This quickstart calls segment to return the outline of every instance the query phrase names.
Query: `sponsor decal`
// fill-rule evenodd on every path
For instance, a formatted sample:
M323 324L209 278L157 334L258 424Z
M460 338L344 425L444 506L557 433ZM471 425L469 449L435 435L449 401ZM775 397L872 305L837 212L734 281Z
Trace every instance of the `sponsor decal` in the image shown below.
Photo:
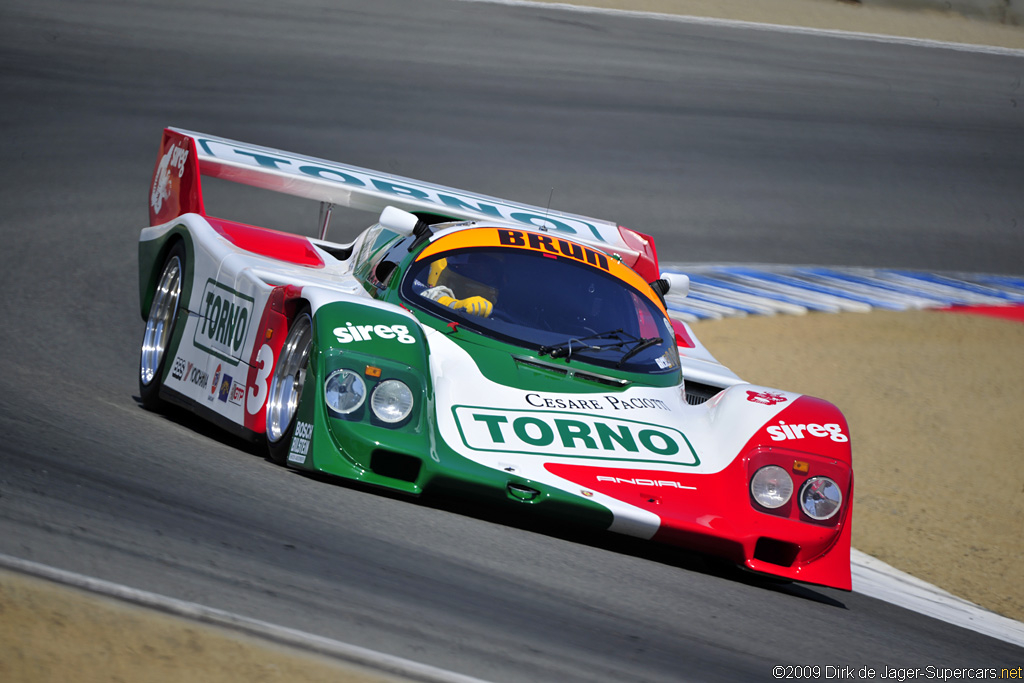
M183 177L189 152L187 140L182 140L169 148L159 161L151 193L150 202L154 212L159 213L165 200L171 196L172 173L176 174L179 179Z
M534 407L547 408L554 408L572 410L604 410L606 406L600 399L582 399L548 398L536 393L530 393L525 396L526 403Z
M307 458L310 444L313 433L313 424L297 421L295 427L289 451L288 461L300 464L304 464Z
M400 200L431 204L439 208L443 214L445 208L470 212L485 217L510 220L527 226L545 227L570 234L587 234L589 238L607 242L601 228L581 217L540 211L536 208L460 192L452 188L441 188L411 180L379 175L369 170L323 160L291 155L285 152L246 146L238 142L207 137L196 137L195 141L204 154L246 166L270 170L297 177L304 177L345 187L366 189L392 196ZM603 226L618 239L616 232L612 226Z
M747 390L747 401L768 406L772 406L778 403L782 403L788 400L783 394L775 392L760 392Z
M201 323L196 326L193 342L195 346L234 366L239 364L241 352L252 316L253 306L253 298L232 289L212 279L208 279L203 292L202 304L203 310Z
M208 396L208 400L213 401L217 393L220 378L222 369L222 367L219 363L214 374L212 382L210 384L210 392Z
M233 382L231 388L228 400L232 404L241 406L243 404L245 396L245 386L237 382Z
M530 393L525 395L525 402L531 406L538 408L548 408L570 410L603 411L607 408L617 411L624 411L638 409L652 409L670 411L670 407L663 400L638 397L627 398L620 396L606 395L594 398L550 398L537 393Z
M179 356L175 360L172 366L171 375L173 379L180 380L184 379L186 372L186 361Z
M209 377L208 373L202 370L191 362L188 361L185 376L186 380L204 389L206 388Z
M225 373L219 387L218 399L222 402L227 402L233 383L233 378Z
M539 410L502 410L482 407L456 406L453 411L463 442L468 448L480 451L522 453L552 456L668 462L673 464L698 465L699 459L683 433L671 427L618 418L577 413L556 413Z
M375 338L384 339L393 339L404 344L411 344L416 342L415 337L409 333L409 326L398 324L388 326L383 324L371 325L354 325L347 321L344 327L338 327L332 330L340 344L347 344L352 342L371 341Z
M508 229L498 229L499 245L525 248L566 257L598 267L606 271L610 270L608 256L600 252L563 239L557 239L547 235Z
M780 420L777 425L766 426L766 430L774 441L781 441L803 439L807 437L822 438L827 437L835 443L845 443L849 441L849 437L843 433L841 425L835 423L823 424L788 424Z
M671 410L665 402L658 399L642 398L636 397L632 398L628 398L609 396L604 396L605 400L617 411L622 410L629 410L645 408L667 411Z
M652 487L665 487L674 488L682 490L696 490L696 487L685 485L677 481L669 480L638 478L629 478L599 475L595 478L599 482L607 482L619 484L626 484L635 486Z

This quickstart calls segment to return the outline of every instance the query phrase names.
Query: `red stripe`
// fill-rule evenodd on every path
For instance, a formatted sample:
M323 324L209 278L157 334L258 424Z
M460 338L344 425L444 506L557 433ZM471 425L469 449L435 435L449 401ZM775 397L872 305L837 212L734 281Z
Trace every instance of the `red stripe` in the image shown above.
M1024 322L1024 305L1016 305L980 306L955 306L938 310L946 312L960 313L982 315L1020 322Z

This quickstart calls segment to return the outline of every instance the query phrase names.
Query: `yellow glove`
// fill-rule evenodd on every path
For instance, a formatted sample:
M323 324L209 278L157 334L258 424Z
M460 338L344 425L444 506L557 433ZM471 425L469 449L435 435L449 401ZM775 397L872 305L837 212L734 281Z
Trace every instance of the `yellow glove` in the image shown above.
M447 296L441 296L436 299L439 304L458 310L463 310L472 315L484 317L489 317L493 309L493 304L488 300L480 296L474 296L463 299L457 299Z

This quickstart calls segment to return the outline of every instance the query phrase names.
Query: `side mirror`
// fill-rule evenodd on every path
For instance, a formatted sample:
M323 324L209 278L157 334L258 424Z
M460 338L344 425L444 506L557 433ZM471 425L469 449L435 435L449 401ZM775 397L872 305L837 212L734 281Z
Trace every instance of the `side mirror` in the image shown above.
M382 212L380 216L379 223L384 227L394 232L407 236L412 234L416 231L417 225L421 222L419 218L411 213L392 206L387 206Z
M689 277L684 274L663 272L660 279L650 283L652 288L663 300L665 295L671 291L678 296L685 297L689 291Z
M684 297L689 294L690 280L687 275L680 273L661 272L661 279L667 282L669 286L668 290L677 296Z

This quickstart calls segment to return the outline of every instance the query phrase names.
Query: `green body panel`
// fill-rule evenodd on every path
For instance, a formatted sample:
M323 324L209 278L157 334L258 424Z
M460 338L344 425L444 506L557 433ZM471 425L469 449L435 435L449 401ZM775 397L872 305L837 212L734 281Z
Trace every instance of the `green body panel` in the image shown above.
M612 512L592 501L512 474L487 467L466 458L443 442L436 430L426 342L421 331L400 313L356 304L338 303L320 307L314 317L314 340L291 448L305 456L304 462L288 461L292 466L322 472L417 495L429 490L470 496L493 503L506 504L520 510L527 508L605 530L612 522ZM360 373L366 383L368 398L379 381L402 379L414 393L416 405L408 420L393 428L374 419L367 403L345 418L330 414L322 395L324 383L331 373L342 368ZM379 339L339 344L335 329L355 325L407 326L416 343L403 344L396 339ZM380 378L365 375L367 365L381 369ZM306 430L310 432L309 444L302 444Z

